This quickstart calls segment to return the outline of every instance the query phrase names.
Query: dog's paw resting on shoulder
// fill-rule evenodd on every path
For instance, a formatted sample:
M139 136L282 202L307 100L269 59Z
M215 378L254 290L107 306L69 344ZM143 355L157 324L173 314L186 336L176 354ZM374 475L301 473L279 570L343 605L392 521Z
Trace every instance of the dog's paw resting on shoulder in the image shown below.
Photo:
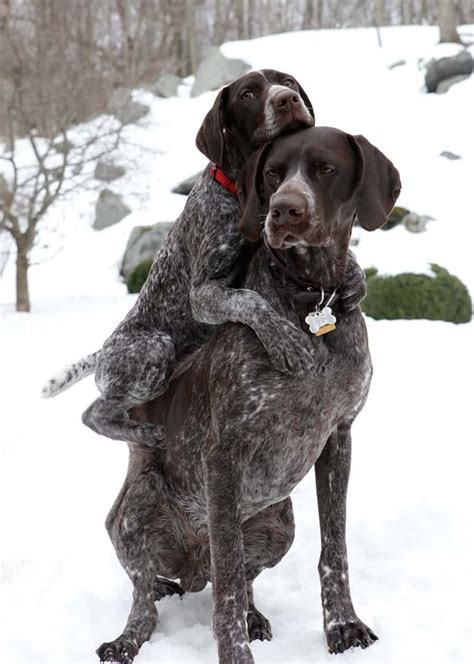
M358 264L353 253L349 251L345 277L339 289L339 296L345 310L349 312L355 309L367 295L367 285L365 273Z
M298 376L304 375L311 367L313 360L313 350L310 338L299 328L283 317L273 316L265 321L265 325L257 331L257 335L264 346L270 361L275 369L280 372L292 374Z

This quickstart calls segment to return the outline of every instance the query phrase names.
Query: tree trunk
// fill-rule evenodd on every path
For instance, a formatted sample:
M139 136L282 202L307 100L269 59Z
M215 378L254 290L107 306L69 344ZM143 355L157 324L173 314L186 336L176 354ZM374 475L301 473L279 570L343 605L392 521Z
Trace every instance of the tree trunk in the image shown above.
M26 242L17 240L16 278L16 310L19 312L30 312L30 303L28 281L28 269L29 265L28 258L28 254Z
M440 42L451 42L460 43L461 41L458 35L456 28L457 23L456 8L453 0L438 0L438 20L440 31Z

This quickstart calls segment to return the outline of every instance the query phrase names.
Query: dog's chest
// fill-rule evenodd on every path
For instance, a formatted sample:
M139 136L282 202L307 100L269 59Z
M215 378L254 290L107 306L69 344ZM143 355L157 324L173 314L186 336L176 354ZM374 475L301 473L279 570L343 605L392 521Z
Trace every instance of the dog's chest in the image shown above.
M268 381L262 390L255 389L250 397L255 405L254 414L248 413L246 423L252 435L244 437L248 442L248 448L244 454L249 456L244 479L244 514L287 497L315 463L332 431L343 421L351 421L357 414L365 400L370 382L371 372L370 357L366 348L348 347L345 351L341 348L319 343L315 348L315 363L303 378L275 377L275 381Z

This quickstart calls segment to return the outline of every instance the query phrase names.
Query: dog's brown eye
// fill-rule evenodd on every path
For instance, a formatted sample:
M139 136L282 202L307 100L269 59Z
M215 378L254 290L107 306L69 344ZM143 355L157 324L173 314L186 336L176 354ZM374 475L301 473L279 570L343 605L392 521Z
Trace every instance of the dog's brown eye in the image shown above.
M267 169L266 171L266 175L271 178L273 178L277 177L277 174L275 170L271 169Z
M295 86L295 82L293 79L289 78L286 78L283 84L288 87L293 87Z
M334 173L335 173L336 169L334 167L327 165L325 166L320 166L318 170L320 175L330 175Z
M245 90L241 93L240 98L242 100L246 100L251 99L254 97L254 93L250 90L249 89Z

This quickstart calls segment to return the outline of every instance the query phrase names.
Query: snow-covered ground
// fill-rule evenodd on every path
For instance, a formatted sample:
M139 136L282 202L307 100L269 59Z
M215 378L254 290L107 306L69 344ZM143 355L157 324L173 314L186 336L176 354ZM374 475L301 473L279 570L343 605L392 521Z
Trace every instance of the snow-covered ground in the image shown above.
M206 163L194 147L194 135L216 93L189 99L185 88L179 97L162 101L140 91L136 95L152 105L150 114L128 132L121 158L136 165L113 186L134 211L116 227L99 232L91 230L96 192L80 192L54 209L47 224L59 232L48 234L48 260L31 268L32 314L14 314L13 264L8 265L0 285L1 338L0 351L2 418L0 432L1 549L0 660L1 664L80 664L95 661L94 648L120 634L130 608L131 588L102 525L126 472L127 446L100 438L81 425L80 414L97 394L91 377L52 401L39 400L40 386L53 370L97 348L135 301L118 278L118 268L129 231L134 225L174 219L185 199L169 192L170 187ZM423 321L368 321L375 374L368 403L354 426L353 466L348 507L348 541L353 597L358 613L381 637L368 651L355 650L336 657L339 662L454 664L472 661L472 522L471 515L473 326ZM382 271L425 270L436 261L462 278L474 293L472 176L474 163L472 120L474 77L441 95L425 95L417 60L432 53L438 36L435 27L382 29L383 48L379 50L374 29L294 33L225 45L225 54L246 59L254 66L279 68L295 75L313 100L318 123L365 135L394 161L401 173L404 187L399 204L435 218L425 234L413 235L404 229L360 235L357 253L362 266L374 265ZM297 534L293 548L277 568L264 572L256 583L256 605L273 621L273 642L252 644L256 662L294 664L336 661L325 649L317 574L319 539L313 475L309 475L294 493ZM204 664L217 661L211 630L212 599L209 586L203 593L161 601L159 627L136 661L145 664ZM463 156L452 162L438 156L445 149ZM391 70L386 66L402 58L408 63Z

